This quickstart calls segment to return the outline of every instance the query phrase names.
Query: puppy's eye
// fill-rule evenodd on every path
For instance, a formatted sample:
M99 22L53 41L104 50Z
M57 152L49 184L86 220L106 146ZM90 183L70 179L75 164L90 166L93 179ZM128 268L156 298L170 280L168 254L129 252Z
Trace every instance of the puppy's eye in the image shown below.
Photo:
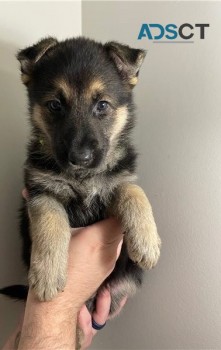
M96 107L97 109L97 111L102 112L107 110L109 106L109 103L106 101L102 101L104 100L98 102Z
M49 110L53 112L57 112L61 111L61 102L58 100L52 100L50 101L49 101L47 105Z

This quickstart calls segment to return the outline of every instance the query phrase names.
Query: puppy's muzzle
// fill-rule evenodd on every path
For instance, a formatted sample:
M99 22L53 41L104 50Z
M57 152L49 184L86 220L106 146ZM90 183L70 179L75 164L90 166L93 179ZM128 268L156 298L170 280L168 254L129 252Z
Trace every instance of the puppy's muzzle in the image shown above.
M97 145L97 141L93 140L95 141L91 141L90 144L85 145L81 147L77 147L73 146L69 154L69 160L72 164L82 166L88 166L92 164L96 156Z

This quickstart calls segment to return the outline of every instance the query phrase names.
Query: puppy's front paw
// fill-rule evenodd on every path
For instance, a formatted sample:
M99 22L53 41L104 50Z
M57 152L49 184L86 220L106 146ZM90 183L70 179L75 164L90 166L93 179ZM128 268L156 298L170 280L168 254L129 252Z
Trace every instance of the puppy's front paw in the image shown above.
M110 210L121 222L125 232L125 238L129 257L143 269L149 269L155 266L159 258L161 242L154 219L151 206L143 190L139 186L129 183L125 183L118 188L114 197Z
M60 263L49 257L47 260L45 257L41 260L38 256L38 258L33 258L31 266L29 273L29 285L34 291L36 295L40 301L49 301L53 299L59 292L63 291L66 283L66 264L58 264Z
M155 223L149 224L139 226L132 232L128 232L126 235L126 240L128 253L131 260L138 264L142 269L151 269L156 265L158 260L160 256L161 241L156 228Z

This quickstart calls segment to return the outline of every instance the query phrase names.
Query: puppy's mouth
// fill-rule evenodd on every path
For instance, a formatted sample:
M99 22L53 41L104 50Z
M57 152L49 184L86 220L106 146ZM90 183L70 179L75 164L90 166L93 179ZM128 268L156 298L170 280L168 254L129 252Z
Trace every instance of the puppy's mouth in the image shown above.
M82 168L91 168L91 167L93 168L92 164L91 166L92 162L90 161L86 161L86 160L84 161L80 161L82 162L78 163L71 161L68 162L69 166L73 167L77 169Z

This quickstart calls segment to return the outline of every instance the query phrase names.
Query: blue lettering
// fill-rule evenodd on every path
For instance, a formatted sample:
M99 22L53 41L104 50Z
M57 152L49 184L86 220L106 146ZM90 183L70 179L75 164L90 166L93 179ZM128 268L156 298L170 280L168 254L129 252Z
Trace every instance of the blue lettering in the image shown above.
M149 28L148 24L142 24L142 26L140 32L138 36L138 40L140 40L144 37L149 37L147 38L151 40L153 39Z
M158 35L154 35L154 39L157 40L162 39L164 35L164 29L162 25L158 24L150 24L151 29L152 28L156 28L160 30L160 34Z
M177 34L178 35L176 30L173 29L177 29L177 26L174 24L167 24L165 28L165 30L169 33L174 34L172 35L165 35L166 38L172 40L177 38Z

